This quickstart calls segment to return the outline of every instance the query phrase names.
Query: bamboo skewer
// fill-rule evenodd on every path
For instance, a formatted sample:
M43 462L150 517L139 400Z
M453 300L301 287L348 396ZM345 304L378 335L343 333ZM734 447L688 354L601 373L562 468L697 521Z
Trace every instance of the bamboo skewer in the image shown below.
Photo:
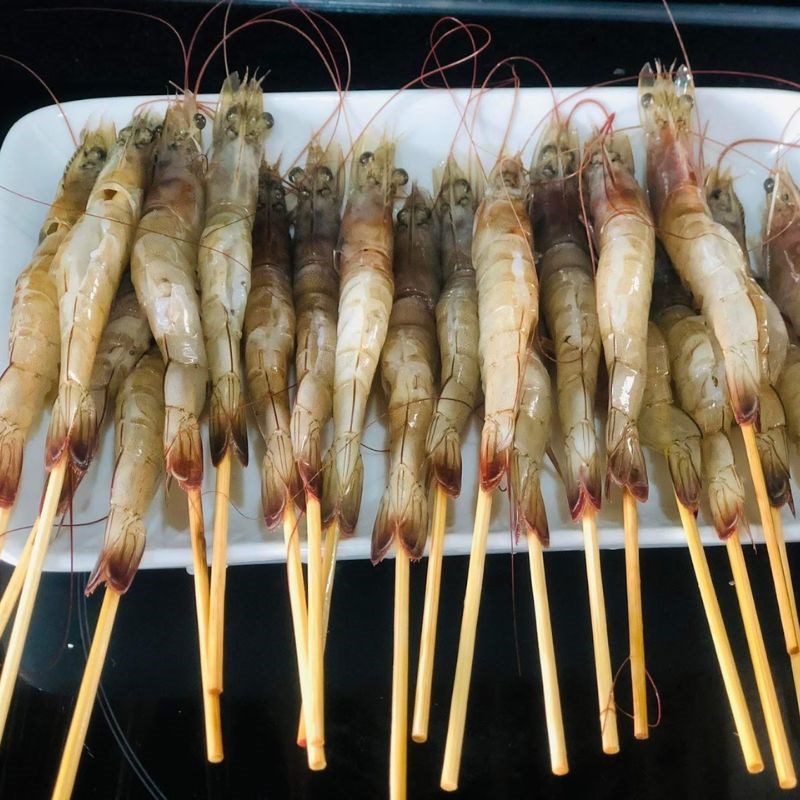
M736 665L703 548L694 514L682 504L676 495L676 503L687 539L689 551L705 612L734 720L738 737L748 772L755 773L763 771L764 765Z
M214 516L212 562L210 584L210 607L208 633L208 650L209 690L220 694L223 690L224 633L227 557L227 547L229 520L229 506L231 471L231 452L229 447L217 467Z
M307 742L308 747L323 748L325 743L324 722L324 635L323 624L324 616L325 574L323 568L323 560L321 526L321 510L318 498L309 493L306 496L306 509L308 556L308 683L305 700L309 703Z
M390 739L390 800L405 800L407 792L408 692L409 654L409 603L410 563L408 555L398 542L396 553L395 570L392 698L391 734Z
M603 752L607 754L615 754L619 752L617 718L607 625L595 512L594 508L588 506L584 511L582 520L587 578L591 618L599 712Z
M416 742L427 742L429 720L440 590L445 526L447 507L447 495L440 485L436 486L432 516L430 543L426 581L426 586L415 693L415 699L412 729L412 739Z
M542 678L546 719L552 772L556 775L566 775L569 770L565 739L560 695L544 566L542 544L536 535L528 534L527 539L537 638Z
M480 488L477 502L465 597L460 633L456 669L453 686L446 744L440 786L446 791L453 791L457 789L466 718L467 705L475 642L492 502L492 494Z
M304 580L300 550L299 533L296 514L292 503L287 502L284 511L283 529L286 552L286 564L290 603L295 642L295 647L304 721L305 727L309 725L310 706L307 701L309 675L308 652L309 632ZM318 743L308 742L307 755L309 768L315 771L324 769L326 765L324 747Z
M35 539L35 532L38 524L37 520L25 544L9 581L0 600L0 638L4 634L7 626L12 616L21 592L30 561L33 546Z
M740 425L741 429L757 500L764 537L767 548L780 617L787 649L790 655L800 652L800 641L795 619L792 615L788 574L788 561L784 565L768 497L764 476L752 423Z
M327 638L329 620L335 574L335 566L339 540L339 530L337 525L333 522L326 531L323 552L323 562L322 571L324 579L324 589L322 643L323 655ZM297 744L302 747L306 747L306 731L304 707L301 707L298 725Z
M105 592L72 717L52 797L55 800L68 800L72 795L82 753L108 648L121 595L108 587Z
M627 603L628 609L629 641L634 721L634 736L638 739L647 739L649 735L647 705L647 694L642 607L638 536L638 515L636 498L626 489L623 493L623 517L625 549Z
M2 740L30 623L41 576L44 561L50 542L50 536L67 468L67 457L63 456L50 473L40 514L32 533L34 537L29 567L25 574L17 611L0 677L0 742Z
M12 506L0 506L0 554L2 553L6 543L6 538L8 534L8 525L12 510Z
M770 746L781 789L790 789L796 786L797 780L782 719L752 592L738 532L734 532L727 540L726 544L736 591L754 670L759 695L765 719Z
M190 535L192 548L196 615L197 619L201 674L203 707L208 761L212 763L220 763L224 756L222 742L220 702L218 692L213 692L210 687L208 638L209 608L210 604L208 570L201 493L198 488L187 493L190 528Z

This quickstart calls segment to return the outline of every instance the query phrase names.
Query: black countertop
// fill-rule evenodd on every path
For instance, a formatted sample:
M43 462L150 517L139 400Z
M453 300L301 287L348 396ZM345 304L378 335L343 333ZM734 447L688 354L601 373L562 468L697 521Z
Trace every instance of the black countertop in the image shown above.
M351 562L338 565L327 657L328 770L311 775L294 740L299 695L283 566L236 567L229 570L223 715L226 761L212 768L204 760L192 581L184 571L142 572L122 602L103 679L117 734L97 708L89 732L74 796L82 798L148 798L147 780L168 798L377 798L387 795L393 566ZM761 798L779 796L724 548L709 548L707 553L768 769L752 777L745 770L687 551L653 550L641 553L647 660L664 712L648 743L633 740L631 723L620 717L621 753L613 757L601 755L583 554L548 553L546 563L571 772L561 779L550 774L527 560L505 555L488 557L461 774L460 797ZM22 59L41 73L62 99L162 92L183 74L178 47L169 33L148 20L108 13L41 10L52 3L6 4L0 10L0 52ZM38 798L50 795L83 661L81 620L93 627L100 599L83 600L80 592L85 576L45 575L0 760L0 796ZM495 40L485 65L520 52L540 59L556 85L583 85L637 72L643 62L658 55L668 62L680 53L669 24L485 18ZM431 16L335 15L353 55L353 89L395 87L410 80L423 62ZM409 797L443 797L438 789L467 560L453 557L445 562L429 744L409 744ZM683 25L682 32L695 69L726 68L800 77L795 31ZM232 64L268 67L267 91L330 88L321 66L291 37L256 29L231 46ZM800 726L765 550L746 554L796 764L800 766ZM602 553L613 666L619 667L628 653L623 553ZM12 64L1 64L4 103L0 107L0 131L25 112L50 102L39 86ZM141 9L166 15L188 38L204 7L194 3L114 3L108 7ZM412 568L411 675L413 683L425 574L425 562ZM204 55L219 37L220 21L199 38L198 51ZM220 58L210 68L204 87L213 92L223 78ZM617 702L630 707L629 673L622 669ZM148 778L141 781L120 743L123 736ZM800 575L800 547L791 545L788 553L795 573ZM236 7L231 18L238 22L257 9Z

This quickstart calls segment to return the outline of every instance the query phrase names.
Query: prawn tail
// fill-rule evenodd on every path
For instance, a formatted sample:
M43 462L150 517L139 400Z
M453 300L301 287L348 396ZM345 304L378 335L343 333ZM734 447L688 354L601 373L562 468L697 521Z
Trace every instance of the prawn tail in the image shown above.
M481 489L486 492L490 492L496 488L509 469L514 430L513 417L509 414L509 419L505 420L505 415L498 415L493 418L486 417L481 436L479 469Z
M721 432L704 436L702 443L702 454L704 474L706 480L708 497L713 524L719 538L724 540L738 530L742 530L745 523L744 498L744 491L735 466L733 452L727 435Z
M511 463L510 478L512 511L514 522L513 528L518 536L523 532L537 537L546 547L550 542L549 527L540 482L540 468L526 455L515 449Z
M461 445L459 433L448 421L444 414L437 411L434 416L428 433L427 448L430 458L430 462L434 478L446 494L454 498L459 496L461 488L462 462L461 455Z
M322 496L322 481L321 428L319 420L309 411L299 403L295 402L291 419L291 427L292 443L297 470L306 492L318 499Z
M75 468L72 464L69 464L66 472L59 499L57 509L57 513L59 516L63 515L68 511L73 498L78 487L83 477L86 473L85 470Z
M0 506L7 508L13 506L17 496L22 468L24 443L25 436L23 431L15 424L5 419L0 419Z
M209 444L211 451L212 462L216 467L222 459L229 447L233 448L241 464L247 466L249 455L245 410L241 395L241 383L238 375L228 372L216 382L212 392L209 413Z
M97 442L97 419L95 406L90 393L73 381L68 381L60 386L52 414L46 440L45 464L49 471L67 456L73 470L82 473L86 471L96 450Z
M281 430L275 430L268 441L262 467L262 506L265 520L268 528L273 528L282 522L287 503L292 503L303 494L300 490L292 456L292 448L289 434Z
M406 464L401 464L390 474L388 486L381 500L372 533L371 558L374 565L383 559L397 536L398 545L402 546L412 560L418 560L423 555L427 534L428 511L426 492Z
M589 504L599 511L602 501L602 483L599 457L596 449L593 425L589 424L590 429L585 432L592 438L583 439L591 445L584 450L584 455L579 451L569 446L569 441L565 449L566 455L566 467L563 474L569 508L572 519L577 522L581 517ZM586 421L582 427L587 426Z
M358 437L350 433L336 440L332 448L330 463L325 471L325 485L323 493L323 502L325 506L325 519L326 523L336 520L341 536L349 536L353 534L358 520L363 486L363 464Z
M142 518L137 514L112 505L107 522L104 547L86 587L86 595L91 595L101 583L105 583L108 587L121 594L129 589L142 558L146 541L146 531Z
M623 415L615 409L611 409L608 426L609 440L607 463L608 479L627 490L640 502L644 502L648 499L649 487L646 467L639 437L639 432L635 423L627 418L621 434L617 436L615 431Z
M172 476L184 491L188 491L200 488L203 478L203 449L198 420L192 415L188 415L175 407L167 406L165 422L165 464L166 474Z
M756 434L756 442L765 479L770 504L776 508L780 508L788 503L794 514L794 507L788 463L788 445L784 432L782 442L775 442L771 433ZM786 454L787 458L782 458L779 448ZM783 432L775 432L779 436Z
M759 389L757 376L758 370L751 369L749 360L726 351L724 360L727 385L731 404L736 421L739 425L753 423L758 427L759 403Z

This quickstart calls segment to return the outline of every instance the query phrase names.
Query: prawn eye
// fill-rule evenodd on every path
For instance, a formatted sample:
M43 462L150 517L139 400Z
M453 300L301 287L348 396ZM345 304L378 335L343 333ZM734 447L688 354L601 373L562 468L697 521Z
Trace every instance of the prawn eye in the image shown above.
M719 200L721 197L722 192L720 188L715 188L709 195L711 199L715 200Z
M329 183L332 181L333 177L331 170L326 166L319 166L317 173L320 179L324 183Z
M373 158L373 153L369 151L364 151L359 158L359 162L362 166L366 166Z
M296 166L289 172L288 179L293 185L297 185L304 178L305 174L304 170L301 166Z
M689 94L684 94L680 99L682 104L689 109L693 108L694 102L694 97Z
M271 129L274 125L274 119L273 115L269 112L262 112L262 119L267 129Z
M423 225L427 223L431 217L431 213L430 209L426 206L420 206L415 209L415 213L414 217L415 221L418 225Z
M91 168L97 165L97 163L105 160L107 156L107 151L103 148L99 146L94 146L84 152L85 159L87 163L83 165L86 167Z
M409 178L408 174L403 168L398 168L393 171L392 177L393 183L398 186L403 186L407 184Z
M768 177L764 182L764 188L767 193L771 193L774 189L775 185L775 181L773 177Z
M397 219L398 225L403 227L407 227L409 222L409 212L408 208L404 207L399 211L397 215Z
M193 120L195 125L198 130L203 130L206 124L206 119L204 115L198 112L198 113L194 114Z
M641 103L644 108L648 108L653 105L654 99L653 94L648 92L642 95L641 99Z
M239 109L238 105L232 105L229 109L226 114L226 120L229 122L234 122L238 120L239 116Z

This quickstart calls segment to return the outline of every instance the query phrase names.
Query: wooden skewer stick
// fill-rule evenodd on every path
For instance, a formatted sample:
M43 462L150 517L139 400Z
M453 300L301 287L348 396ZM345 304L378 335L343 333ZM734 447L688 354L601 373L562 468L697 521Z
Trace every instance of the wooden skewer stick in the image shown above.
M324 541L323 560L322 572L324 577L323 628L323 635L322 639L323 655L327 638L329 620L335 574L335 566L339 540L339 527L334 523L327 528ZM306 730L304 708L301 706L296 743L301 747L306 747Z
M306 495L306 507L308 558L308 681L305 701L309 702L307 737L307 747L323 748L325 743L324 722L324 632L323 628L324 614L325 576L323 569L322 534L321 527L321 512L319 499L310 494Z
M696 578L734 720L738 737L748 772L755 773L763 771L764 765L734 658L714 587L694 514L682 504L676 495L676 502L685 533Z
M311 723L309 718L310 708L307 695L309 675L308 652L308 621L304 580L300 550L299 533L294 505L287 502L284 512L283 528L286 551L286 564L290 603L294 633L296 656L304 720L307 730ZM324 769L326 765L324 747L317 743L309 742L307 753L309 768L315 771Z
M2 740L14 691L37 594L45 557L49 546L53 522L55 517L67 467L67 459L65 455L50 472L44 499L39 518L34 528L34 536L29 567L25 575L17 611L0 677L0 742Z
M208 646L209 690L221 694L223 687L224 635L227 552L231 471L231 451L229 447L217 467L214 516L212 562L210 584L210 608L208 634Z
M426 586L415 693L415 699L412 729L412 739L416 742L427 742L429 720L438 614L447 505L447 493L437 484L434 500L426 581Z
M4 634L7 626L12 616L23 585L30 561L38 520L34 523L34 527L29 535L8 583L0 600L0 638Z
M190 536L192 548L196 615L197 619L204 718L208 761L212 763L220 763L224 757L222 741L220 701L218 692L213 692L210 687L208 638L209 608L210 603L208 569L201 494L199 488L187 493L190 528Z
M407 749L408 727L409 619L409 585L410 579L409 558L402 545L398 544L395 561L395 583L393 651L392 706L390 746L390 800L405 800L407 791Z
M546 719L552 772L556 775L565 775L569 772L556 663L541 541L535 535L529 534L527 538L537 637L542 678Z
M796 786L797 780L782 719L760 625L738 533L734 532L726 541L726 544L736 591L754 670L759 695L765 719L770 746L781 789L790 789Z
M67 800L71 798L103 668L121 595L108 587L105 592L72 717L52 797L55 800Z
M12 510L12 506L0 506L0 554L1 554L5 546L8 533L7 529Z
M492 494L480 488L477 502L465 597L461 625L456 669L452 693L448 730L440 786L446 791L455 791L458 787L458 780L465 727L467 706L475 643L492 501Z
M796 600L789 565L785 539L783 529L780 509L771 506L774 527L777 535L784 572L787 579L792 616L794 624L800 633ZM790 653L789 656L798 707L800 711L800 653ZM0 635L2 635L2 628L0 628Z
M638 739L647 739L649 735L647 705L647 690L645 660L638 536L638 515L636 498L626 489L623 493L623 517L625 548L626 580L629 634L629 641L634 721L634 736Z
M789 585L787 574L788 563L784 566L782 559L760 458L758 453L753 423L740 425L757 500L765 542L766 544L787 651L791 654L800 652L800 642L796 625L792 615Z
M588 505L584 511L582 520L587 578L592 630L602 743L603 752L607 754L615 754L619 752L619 743L615 700L602 578L595 509Z

